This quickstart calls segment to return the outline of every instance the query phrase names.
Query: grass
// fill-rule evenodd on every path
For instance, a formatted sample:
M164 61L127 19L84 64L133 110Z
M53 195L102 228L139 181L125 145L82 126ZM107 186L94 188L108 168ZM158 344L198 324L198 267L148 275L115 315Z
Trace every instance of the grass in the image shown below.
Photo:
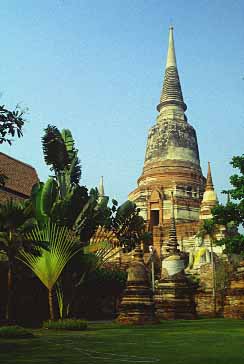
M8 338L6 339L12 338L16 339L23 338L30 338L34 337L32 333L28 330L19 326L2 326L4 327L0 327L0 338Z
M43 328L47 329L62 330L86 330L87 328L87 321L78 319L59 319L61 320L53 321L48 321L44 322L43 327Z
M213 319L211 320L183 321L164 322L159 325L139 327L121 327L116 324L90 324L87 331L73 331L33 330L36 338L32 340L26 339L16 340L12 339L6 340L0 339L0 362L6 364L12 363L17 364L23 363L48 364L84 363L95 364L141 363L188 364L244 364L244 321L236 320Z

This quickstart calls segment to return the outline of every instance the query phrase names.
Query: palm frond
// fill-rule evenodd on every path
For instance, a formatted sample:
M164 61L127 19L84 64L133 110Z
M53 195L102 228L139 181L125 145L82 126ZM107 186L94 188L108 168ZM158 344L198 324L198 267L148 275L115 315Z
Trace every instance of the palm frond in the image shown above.
M10 199L6 201L5 201L1 204L0 205L0 222L1 228L3 231L12 230L16 230L25 222L27 218L25 209L25 205L22 202L11 199Z
M42 255L38 256L28 253L23 250L21 251L19 259L29 267L37 276L48 289L52 289L68 261L82 248L77 245L77 239L73 232L69 230L64 226L61 227L53 223L49 222L45 227L41 229L37 227L31 232L27 234L27 238L36 241L41 241L48 242L49 250L44 250L42 247Z
M103 265L109 261L113 260L113 258L119 254L122 249L118 245L118 241L113 232L105 229L104 227L99 226L94 234L90 240L90 244L88 246L84 247L84 253L86 254L93 253L96 255L97 259L96 268L103 266Z

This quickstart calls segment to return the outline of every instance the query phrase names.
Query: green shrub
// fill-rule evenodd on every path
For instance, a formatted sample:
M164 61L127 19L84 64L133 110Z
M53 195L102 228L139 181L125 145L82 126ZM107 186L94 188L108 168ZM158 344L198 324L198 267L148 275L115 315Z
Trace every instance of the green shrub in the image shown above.
M26 329L19 326L2 326L4 327L0 327L0 338L30 338L35 336L31 333L31 332Z
M49 329L53 329L60 330L58 329L65 330L85 330L87 327L87 323L85 320L73 319L62 319L55 321L47 321L43 323L43 328Z

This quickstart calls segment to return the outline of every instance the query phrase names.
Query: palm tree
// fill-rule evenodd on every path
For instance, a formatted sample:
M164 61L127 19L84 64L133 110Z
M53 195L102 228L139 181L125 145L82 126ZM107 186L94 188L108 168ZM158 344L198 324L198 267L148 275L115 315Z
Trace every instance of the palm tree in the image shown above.
M203 220L198 233L197 235L202 238L209 237L210 245L211 256L212 276L212 283L213 281L212 288L213 304L213 308L214 316L216 316L216 272L214 259L213 248L213 244L216 239L217 228L215 223L213 219L205 219L207 220Z
M113 232L106 229L105 227L99 226L91 238L89 244L83 247L81 254L77 254L68 264L65 270L56 285L56 292L60 316L61 319L64 313L68 317L69 313L73 307L77 294L81 293L77 290L84 283L86 276L92 272L105 266L108 262L113 260L118 255L122 248L118 246L118 241ZM64 291L69 290L68 294Z
M48 296L50 319L54 321L53 292L53 288L65 266L70 259L81 249L81 245L77 245L77 238L71 230L64 226L59 226L49 221L41 230L38 226L29 233L27 235L28 238L35 241L43 241L48 243L49 249L47 250L40 248L41 252L41 256L36 256L23 250L21 252L19 259L28 266L41 281L45 285L48 290Z
M10 199L0 204L0 253L4 255L8 262L7 289L8 289L6 311L5 316L6 320L11 322L13 319L12 305L13 307L13 291L14 287L13 276L15 260L21 251L32 252L33 254L37 254L38 244L26 238L25 233L31 229L32 229L36 222L33 218L30 203L28 200L23 202L17 201Z

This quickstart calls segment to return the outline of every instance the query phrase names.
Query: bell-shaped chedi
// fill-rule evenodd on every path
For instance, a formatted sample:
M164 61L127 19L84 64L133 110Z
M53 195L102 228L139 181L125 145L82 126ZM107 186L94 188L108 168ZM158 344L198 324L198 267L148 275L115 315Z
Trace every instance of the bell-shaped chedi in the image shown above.
M158 113L156 124L149 129L144 165L142 174L138 181L138 186L134 191L129 194L129 199L135 202L140 209L142 215L148 223L149 228L153 231L155 226L163 226L165 231L169 228L171 203L170 200L170 194L173 189L174 193L175 203L175 215L176 223L193 223L198 221L201 202L205 184L205 179L202 174L199 157L197 138L195 130L188 122L185 113L187 107L183 97L177 65L175 51L173 32L173 28L170 26L168 52L164 80L160 101L157 107Z
M137 246L134 252L134 257L131 262L128 269L128 273L126 289L125 289L119 309L119 315L116 321L123 324L149 324L157 322L154 311L154 304L151 287L148 276L148 272L143 260L143 255L142 250Z
M217 195L214 189L214 185L213 184L211 171L210 162L208 162L208 169L206 185L205 190L201 204L200 213L200 218L201 220L206 219L211 219L212 217L211 209L218 203L218 200Z
M194 288L186 276L184 270L185 264L178 248L178 244L177 240L175 222L173 196L171 202L172 200L171 224L169 240L167 250L168 255L162 262L161 278L158 284L158 287L155 294L155 300L156 316L160 319L195 319L196 315L194 297Z

